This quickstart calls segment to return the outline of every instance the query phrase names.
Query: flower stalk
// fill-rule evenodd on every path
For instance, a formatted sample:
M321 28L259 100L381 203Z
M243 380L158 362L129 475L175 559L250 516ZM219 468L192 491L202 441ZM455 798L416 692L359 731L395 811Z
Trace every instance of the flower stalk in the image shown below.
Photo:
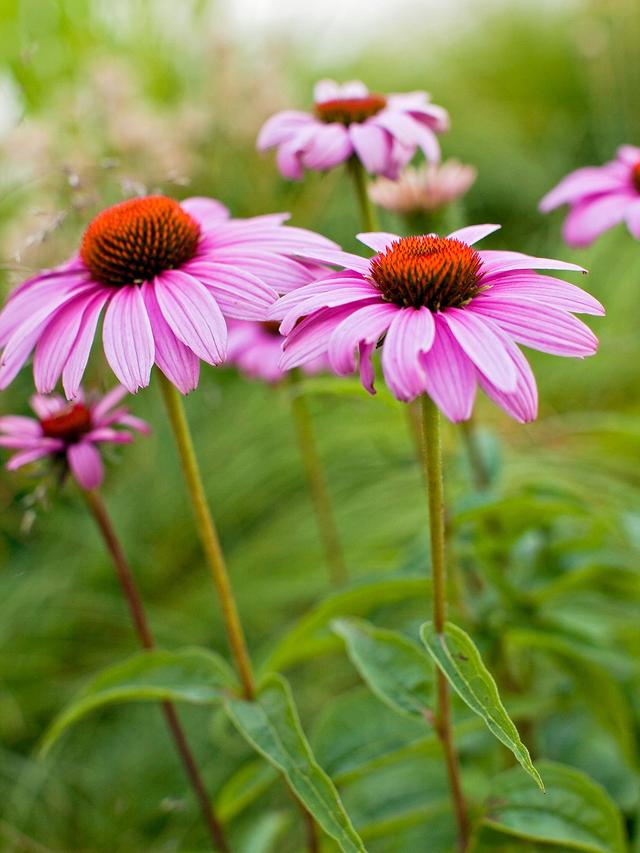
M146 650L154 649L155 643L147 619L139 590L100 493L96 490L89 491L80 489L86 504L99 529L112 560L123 593L129 608L135 631L142 647ZM174 706L165 700L161 705L163 713L185 771L197 799L213 848L223 853L229 853L230 849L227 843L222 826L215 814L199 770Z
M255 697L256 690L252 667L242 626L218 535L207 501L191 434L181 396L175 387L163 374L159 374L161 389L179 455L188 492L191 500L199 535L219 600L230 649L245 697L250 700Z
M362 226L365 231L370 232L378 230L377 214L368 192L368 176L363 166L358 157L354 155L350 159L346 165L352 177L357 201L361 216Z
M326 563L332 582L337 586L344 585L347 580L347 572L343 557L339 536L325 475L314 436L312 420L307 401L301 387L301 373L295 369L290 372L290 402L291 412L304 469L315 512L319 532L325 554Z
M422 457L428 494L429 519L433 597L433 622L437 635L443 635L447 616L447 585L443 475L440 420L438 408L429 396L422 395ZM434 721L435 730L443 748L452 800L458 828L459 841L461 850L466 850L469 839L469 820L461 783L459 762L453 739L450 687L442 671L437 668L437 706Z

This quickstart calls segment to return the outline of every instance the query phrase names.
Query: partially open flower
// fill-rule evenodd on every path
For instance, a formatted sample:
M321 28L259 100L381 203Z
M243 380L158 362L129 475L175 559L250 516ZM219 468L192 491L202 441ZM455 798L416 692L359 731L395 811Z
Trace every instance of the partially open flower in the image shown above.
M579 247L588 246L604 232L624 221L633 237L640 240L640 148L624 144L618 149L616 159L598 167L585 167L570 173L540 201L540 211L546 213L564 204L569 204L569 212L563 226L563 237L569 245Z
M234 364L243 375L251 379L257 379L274 384L280 382L287 373L279 365L282 354L282 346L284 339L279 330L279 323L272 321L232 321L229 325L229 338L228 363ZM320 356L304 364L302 368L305 373L314 374L330 368L326 356Z
M149 428L145 422L129 414L126 408L119 404L127 392L123 386L117 386L103 397L86 397L80 390L75 402L69 403L59 396L34 395L30 402L36 418L14 415L0 416L0 446L16 451L7 464L8 470L15 470L25 465L47 457L64 464L82 488L88 490L97 488L103 480L103 464L98 446L104 444L123 444L133 441L131 429L148 434Z
M472 166L463 164L451 158L441 164L425 163L417 167L406 167L396 181L383 177L379 178L369 186L369 196L374 203L385 209L403 214L426 212L431 213L440 210L465 194L477 178L477 170Z
M180 203L163 195L131 199L104 210L87 226L78 253L65 264L26 281L14 291L0 315L0 389L8 386L34 350L34 381L40 393L52 392L60 376L68 399L76 398L101 314L104 309L103 341L106 358L119 380L131 393L148 384L154 362L183 394L198 385L200 360L216 365L225 359L227 347L226 317L242 319L265 319L268 306L283 292L314 279L307 266L291 257L295 253L336 246L330 240L303 229L284 226L287 214L274 214L245 219L231 219L225 206L208 198L192 198Z
M322 80L314 87L314 112L288 110L276 114L265 123L258 136L257 145L260 152L276 146L278 167L283 176L295 180L301 179L305 168L322 171L330 169L354 156L358 158L368 172L395 179L420 147L429 161L438 162L440 150L436 134L448 130L448 113L442 108L431 103L426 92L384 95L370 92L361 81L352 81L341 85L331 80Z
M519 422L533 420L537 413L537 390L533 373L517 344L562 356L584 357L595 353L598 343L592 331L571 313L604 314L601 304L580 288L559 279L537 274L534 269L585 271L573 264L506 251L477 251L472 244L499 228L495 224L466 227L442 238L433 234L402 238L388 233L360 234L359 239L378 253L370 260L344 252L314 253L314 261L341 266L341 270L283 296L270 310L270 317L282 320L281 331L287 335L281 367L287 370L327 353L333 370L341 376L355 371L358 353L362 383L373 394L374 371L371 358L375 349L380 346L383 374L395 398L406 402L427 393L452 422L470 418L478 384L499 405Z

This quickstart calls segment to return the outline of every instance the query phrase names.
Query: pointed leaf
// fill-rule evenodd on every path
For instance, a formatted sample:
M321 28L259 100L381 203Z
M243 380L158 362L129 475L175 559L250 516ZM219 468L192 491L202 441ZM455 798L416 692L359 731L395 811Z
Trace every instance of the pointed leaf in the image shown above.
M546 794L531 790L517 769L513 768L499 775L494 781L482 826L497 834L529 841L569 850L584 851L590 853L625 853L627 849L621 816L617 808L604 789L582 772L566 766L546 761L539 764L547 785ZM480 844L476 850L488 849Z
M485 666L475 645L469 636L461 629L452 623L446 622L444 635L436 633L431 622L424 624L421 629L421 636L429 652L451 685L465 703L484 720L488 728L505 746L511 750L522 767L544 791L544 786L539 774L533 765L528 750L521 740L517 730L501 701L495 681Z
M332 622L333 630L344 639L350 660L373 692L384 702L399 713L424 720L430 717L433 695L434 668L432 660L416 644L397 632L378 628L365 620L343 619Z
M302 729L289 686L281 676L272 675L265 679L255 701L249 701L227 697L223 705L229 717L240 733L256 751L260 753L282 773L291 788L324 831L336 841L345 853L365 853L365 849L348 816L332 781L317 763Z
M226 823L240 813L273 784L278 777L277 772L274 767L259 757L243 765L227 779L220 791L216 800L216 812L220 820Z
M41 748L42 754L46 754L66 729L94 710L109 704L142 701L171 701L202 705L219 704L224 690L233 690L236 686L233 674L225 661L216 654L203 649L192 648L173 652L158 649L138 654L102 671L80 692L72 702L54 721L45 734Z

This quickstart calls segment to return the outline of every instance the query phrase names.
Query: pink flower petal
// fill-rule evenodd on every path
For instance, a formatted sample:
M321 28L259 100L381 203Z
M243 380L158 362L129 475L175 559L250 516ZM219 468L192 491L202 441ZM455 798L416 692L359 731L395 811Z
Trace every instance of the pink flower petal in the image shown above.
M602 316L605 312L604 307L593 296L582 289L564 280L549 276L524 271L505 274L504 278L497 277L492 283L490 288L481 294L488 298L504 296L522 297L542 302L566 311Z
M347 129L341 124L335 123L318 127L313 135L306 145L302 154L302 164L307 168L317 170L327 170L343 162L350 157L353 152L353 147Z
M587 167L579 169L569 174L540 201L539 208L541 212L546 213L565 203L572 203L584 197L593 196L622 189L626 182L624 177L619 170L613 170L608 166L600 167Z
M495 321L500 328L515 341L541 351L562 356L584 357L595 354L598 344L597 339L591 330L582 322L568 313L553 307L523 298L478 296L472 303L474 313L478 313Z
M67 459L72 473L81 488L85 490L91 490L100 486L103 478L103 466L99 451L91 444L87 442L82 442L69 446L67 450Z
M406 113L398 112L388 109L384 109L369 120L369 122L385 129L394 137L401 141L405 145L417 146L420 140L419 128L415 121Z
M382 128L368 122L360 124L354 123L349 128L349 134L356 154L367 172L371 174L382 174L387 170L391 153L391 142L388 132Z
M633 203L627 208L626 215L626 223L630 233L637 239L640 239L640 199Z
M629 167L634 167L640 160L640 147L629 145L621 145L617 151L617 157L620 162Z
M321 355L327 351L329 336L342 320L350 315L354 309L349 305L336 308L323 309L307 317L300 322L287 337L283 343L283 355L280 361L280 368L285 371L301 365Z
M433 343L435 332L434 317L427 307L417 309L411 308L400 309L395 315L388 329L382 349L382 366L386 383L396 398L402 401L412 400L425 391L425 382L424 371L420 356L429 351Z
M515 392L517 381L517 375L512 361L504 347L500 336L496 333L490 320L475 315L471 307L463 309L451 308L439 315L447 324L457 342L468 357L496 387L505 392Z
M66 404L62 397L58 395L51 395L47 396L38 394L33 394L30 399L30 406L40 420L56 415L61 410L65 408Z
M123 385L116 385L101 398L92 409L92 419L95 424L100 424L104 418L108 416L111 411L127 396L128 391Z
M104 306L111 297L110 289L105 289L87 303L82 317L81 324L62 372L62 378L63 386L67 399L74 399L79 395L81 381L87 364L94 339L99 318Z
M228 220L230 216L229 210L219 201L206 197L191 197L180 202L180 206L201 225L204 229L213 228L221 222Z
M227 330L225 320L214 297L208 288L194 277L178 270L171 270L155 278L153 284L159 307L165 319L177 338L192 350L201 359L213 365L221 363L226 356L227 338Z
M313 116L302 111L288 110L277 113L270 117L263 125L258 135L256 146L259 151L264 151L289 140L294 133L302 127L314 121Z
M112 297L105 314L103 329L103 343L106 358L113 371L122 384L132 393L149 384L151 370L154 360L155 349L151 326L142 295L140 287L135 285L119 287Z
M361 343L368 344L376 344L380 338L387 330L394 316L401 310L398 306L387 303L378 302L362 307L358 307L335 328L329 339L327 352L332 369L340 375L345 375L353 372L356 368L356 361L355 354Z
M455 339L443 318L437 314L435 317L436 331L433 345L429 351L420 357L425 373L425 385L427 393L447 417L454 422L459 422L469 418L473 408L477 385L475 368Z
M191 263L184 271L206 286L223 315L233 318L251 320L265 320L269 307L279 298L275 288L277 281L273 282L273 287L251 273L237 266L209 261Z
M483 272L482 283L488 283L499 273L520 270L548 269L587 272L583 267L575 264L554 259L534 257L517 252L488 250L482 250L477 252L483 262Z
M382 252L391 244L400 240L401 236L388 232L361 232L356 235L356 239L368 247L372 249L377 253Z
M0 431L8 435L20 436L33 438L42 436L42 430L38 421L33 418L29 417L13 415L8 415L4 416L0 416Z
M633 199L631 192L625 192L606 195L588 199L579 203L569 211L563 226L563 237L570 246L583 247L590 245L601 234L623 221L630 203Z
M359 345L359 366L360 380L364 388L372 395L376 393L374 385L375 381L375 372L372 360L372 355L376 348L376 343L367 343L361 342Z
M470 226L458 229L447 235L450 238L459 240L469 245L472 245L490 234L495 232L501 228L501 225L495 224L484 224L482 225Z
M36 346L33 367L35 386L40 393L49 393L54 389L72 349L82 322L85 309L92 299L82 295L71 300L58 310L53 320L47 325Z
M538 401L537 385L532 371L525 357L516 345L505 336L504 343L514 363L518 377L517 387L515 391L507 394L494 386L479 372L478 377L479 384L488 396L514 418L521 423L533 421L537 417Z
M362 284L350 288L346 287L342 288L338 287L323 291L304 300L297 302L283 318L280 329L283 335L289 334L301 317L307 316L323 308L334 307L349 304L355 308L360 307L359 303L367 304L373 300L380 302L380 294L372 285Z
M270 289L275 289L279 293L285 293L309 283L314 278L308 266L301 262L286 256L266 251L250 251L246 248L228 248L216 250L215 255L211 257L212 262L236 268L255 276L263 282L268 284ZM184 266L184 271L190 272L189 264Z
M153 284L145 282L142 286L143 293L153 332L155 347L155 357L157 365L162 372L178 389L183 394L187 394L196 388L199 382L200 362L196 354L177 338L163 316L157 301Z
M9 460L6 465L7 470L13 471L23 466L31 463L49 455L51 452L48 447L40 447L38 448L30 449L13 455Z

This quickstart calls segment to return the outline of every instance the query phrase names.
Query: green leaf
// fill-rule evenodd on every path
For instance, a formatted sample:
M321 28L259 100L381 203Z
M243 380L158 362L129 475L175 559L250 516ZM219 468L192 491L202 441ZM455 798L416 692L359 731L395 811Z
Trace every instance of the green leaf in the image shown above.
M277 850L276 845L284 832L290 824L291 812L285 812L271 811L257 817L243 834L241 842L237 849L245 853L270 853Z
M544 761L540 765L547 785L546 794L534 791L524 781L516 767L499 775L492 784L492 791L482 825L492 832L527 841L537 842L587 853L626 853L627 849L620 813L604 789L582 772L559 764ZM483 849L481 832L478 852Z
M340 641L328 628L331 621L339 616L364 616L377 607L413 598L418 595L426 596L430 595L431 583L429 578L412 576L389 579L358 585L332 596L319 604L301 619L285 636L271 652L263 663L260 670L263 674L274 671L281 671L299 662L340 647Z
M272 785L278 777L276 770L261 758L257 758L243 765L227 779L220 791L216 800L216 812L221 821L228 822L244 810Z
M525 771L530 775L544 792L544 787L541 777L533 765L528 750L522 742L516 728L501 701L495 681L485 666L475 645L469 636L461 629L452 623L446 622L444 635L435 632L432 623L426 623L421 628L421 636L428 650L451 685L465 703L484 720L488 728L505 746L511 750Z
M416 644L397 632L378 628L363 620L343 619L332 622L333 630L345 640L348 655L353 664L372 691L386 704L399 713L424 720L430 716L433 697L434 670L432 660Z
M240 733L252 746L281 772L294 792L326 833L336 840L345 853L365 853L365 849L348 816L332 781L317 763L302 729L289 686L281 676L271 675L264 681L255 701L250 701L225 697L224 707L229 717Z
M42 756L46 755L65 730L94 710L109 704L143 701L171 701L202 705L219 704L224 691L233 690L237 687L233 673L224 660L214 653L203 649L193 648L176 652L161 650L154 650L137 654L99 673L75 698L72 702L54 721L45 734L41 748Z

